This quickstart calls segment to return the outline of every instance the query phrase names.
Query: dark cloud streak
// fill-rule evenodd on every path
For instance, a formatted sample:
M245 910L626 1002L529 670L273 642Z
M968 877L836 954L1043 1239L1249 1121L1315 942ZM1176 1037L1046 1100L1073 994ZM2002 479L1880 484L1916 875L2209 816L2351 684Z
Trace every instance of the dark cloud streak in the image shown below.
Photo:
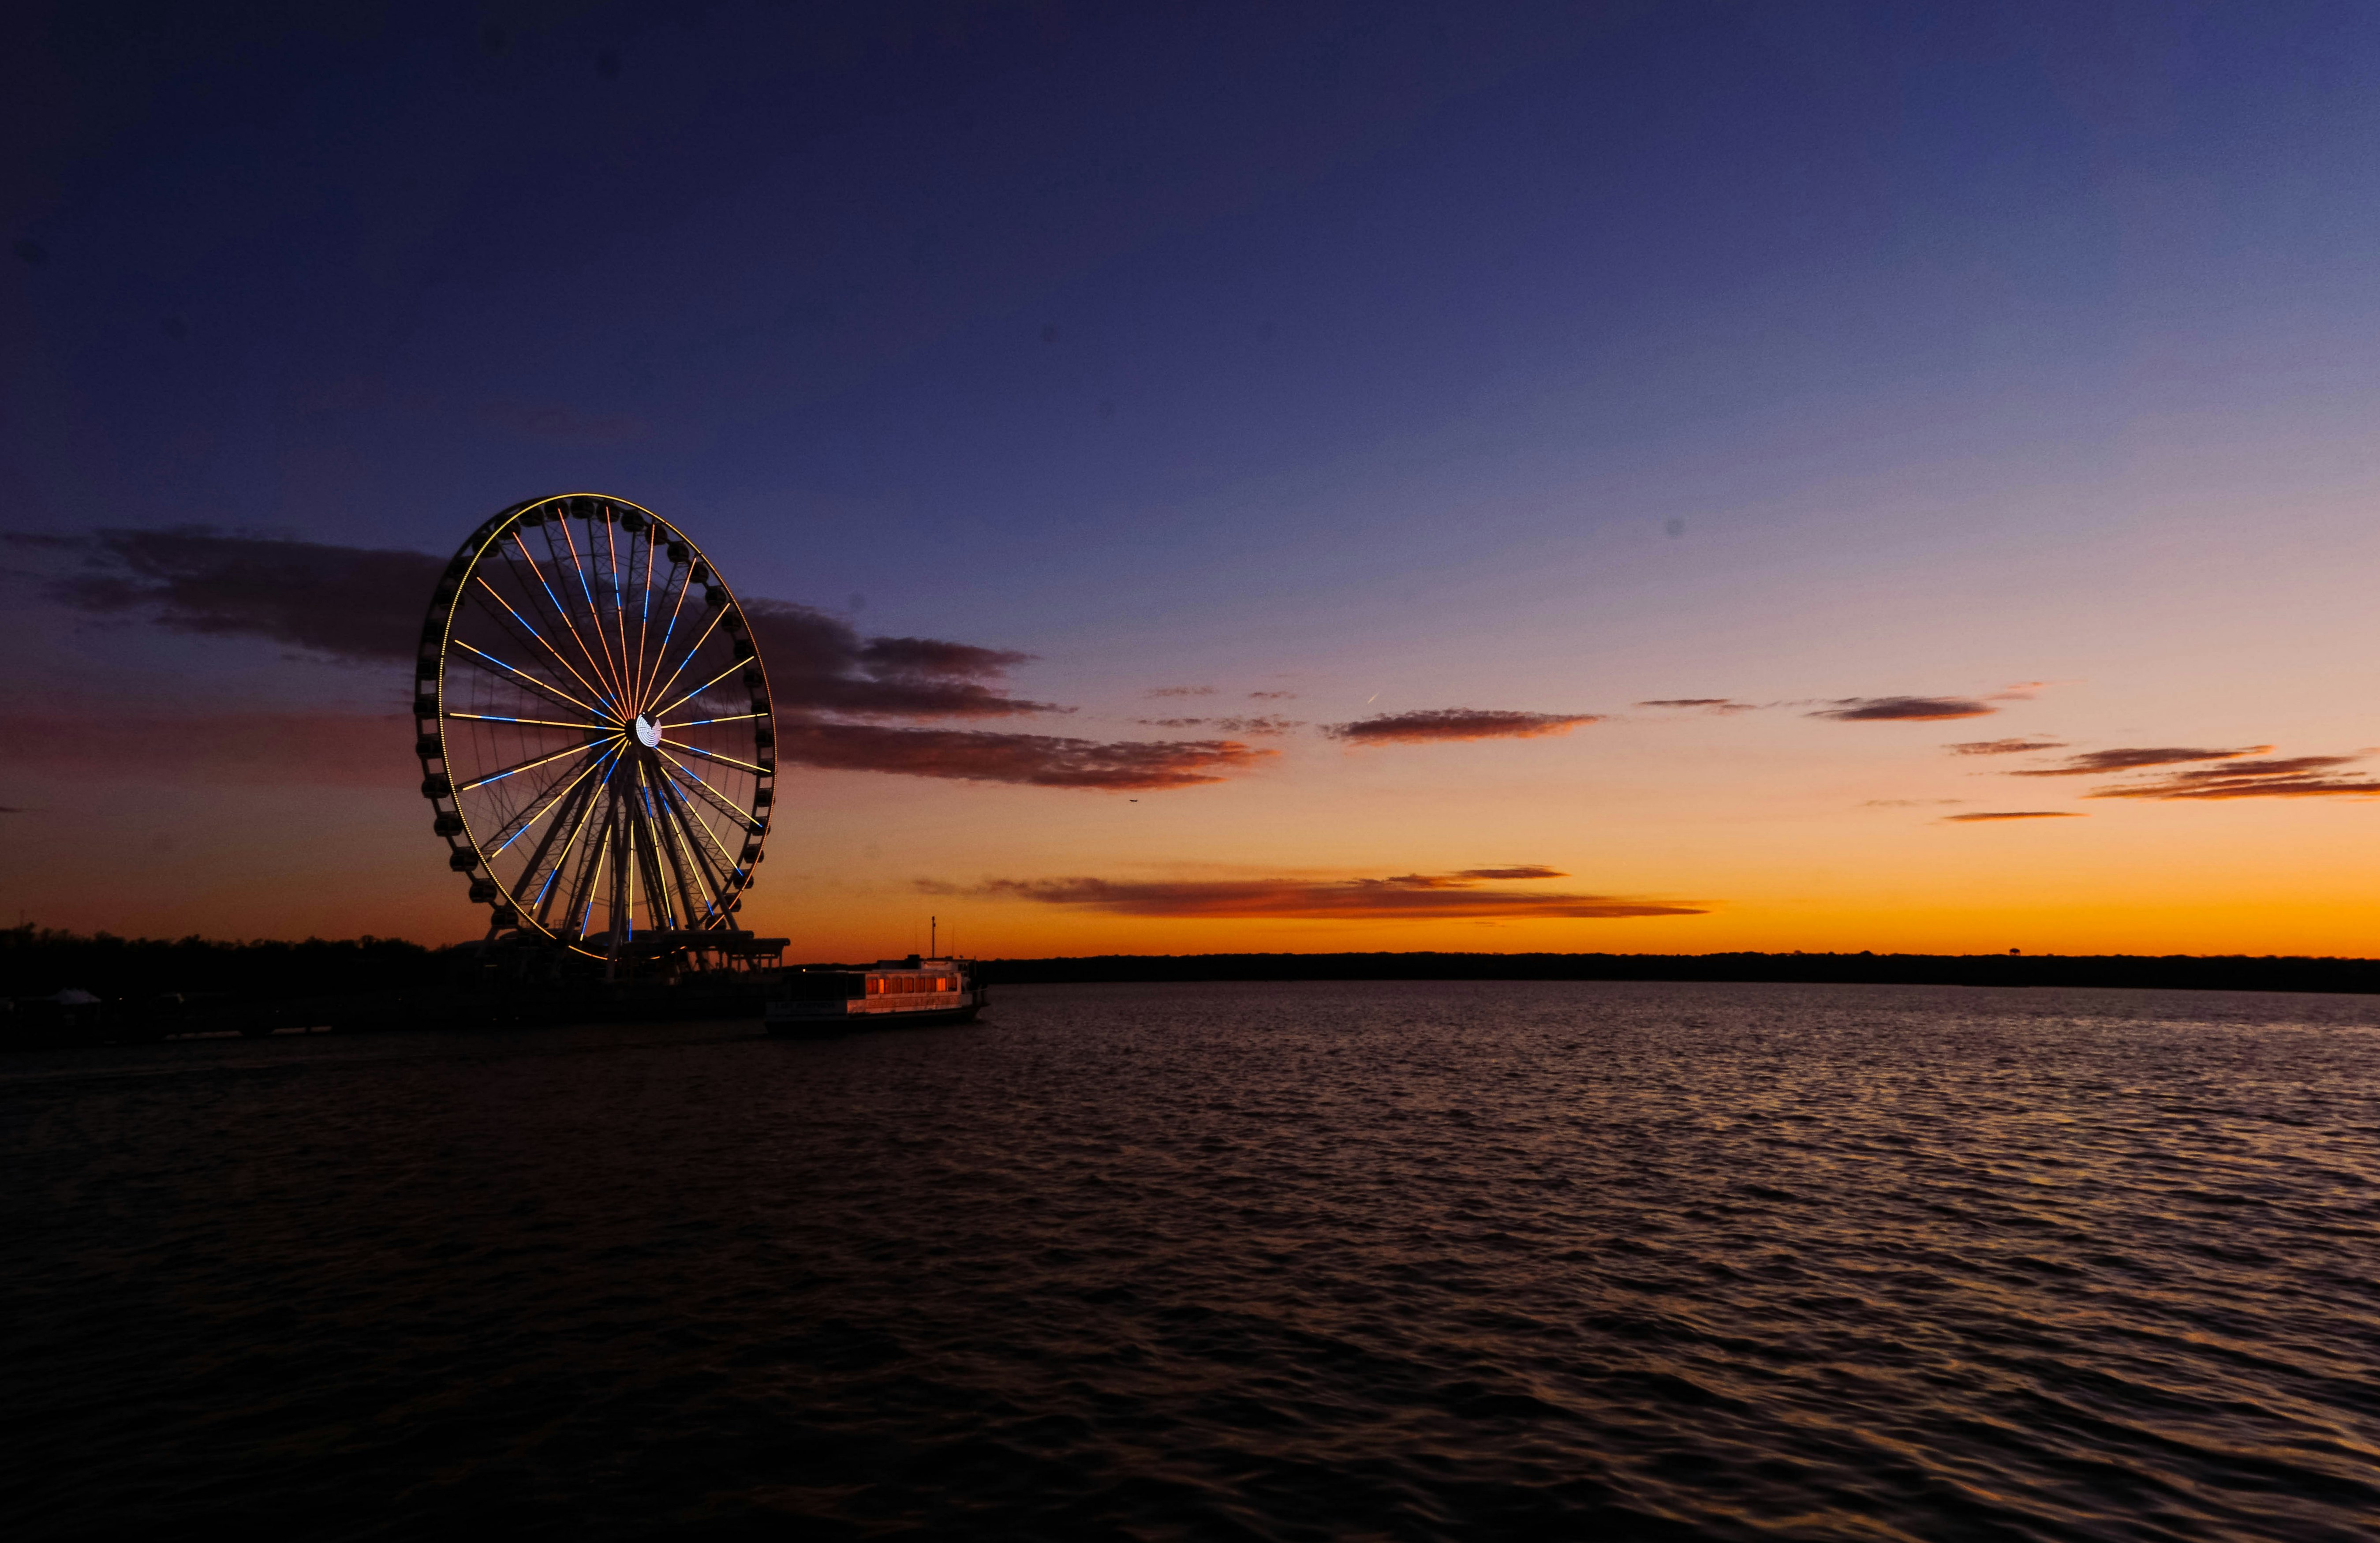
M1527 738L1566 734L1575 727L1602 721L1597 715L1538 713L1494 710L1445 709L1381 715L1351 723L1323 726L1322 734L1350 744L1398 744L1472 741L1493 738Z
M9 536L12 544L78 553L81 566L50 580L45 592L56 602L83 614L106 616L141 615L168 631L213 637L249 637L315 652L349 663L403 662L414 654L425 607L444 564L437 557L403 550L370 550L224 533L198 526L162 530L105 529L85 539Z
M2227 759L2216 765L2197 767L2150 781L2094 789L2087 797L2172 801L2219 801L2253 798L2363 797L2380 796L2380 782L2367 777L2336 777L2327 773L2366 759L2362 755L2306 756L2261 760Z
M1480 888L1478 879L1517 871L1532 878L1561 875L1533 865L1522 869L1474 869L1453 874L1328 881L1288 879L1123 881L1089 878L993 881L965 888L921 881L917 886L927 893L1014 899L1133 916L1185 918L1297 919L1350 921L1419 920L1609 919L1706 915L1701 906L1624 897Z
M2077 753L2057 767L2016 771L2010 775L2035 778L2107 774L2120 772L2192 762L2228 760L2270 750L2273 747L2267 745L2228 749L2163 747L2119 748Z
M1211 728L1220 733L1233 735L1279 735L1305 726L1304 721L1290 720L1277 715L1204 717L1187 717L1133 720L1138 726L1172 729Z
M1219 782L1277 753L1226 740L1104 743L1062 736L841 723L781 722L776 732L779 761L824 770L877 772L1051 787L1142 791L1172 789Z
M1968 699L1895 696L1877 698L1836 699L1831 706L1811 712L1808 716L1841 722L1934 722L1991 715L1998 711L1985 702Z
M108 529L84 539L12 533L12 546L80 557L79 565L48 579L44 590L54 601L88 615L143 617L164 630L212 637L258 638L353 664L404 663L415 655L424 613L445 564L438 557L402 550L368 550L185 527L163 531ZM756 597L744 603L780 710L865 716L978 717L1070 711L1009 696L990 684L1031 655L931 638L863 636L842 617L792 602Z
M2011 737L1994 740L1954 743L1944 747L1952 753L1961 756L1992 756L2031 753L2066 747L2064 742Z
M1696 710L1709 713L1726 715L1756 711L1759 704L1736 701L1730 699L1668 699L1645 700L1633 703L1636 707L1672 710Z

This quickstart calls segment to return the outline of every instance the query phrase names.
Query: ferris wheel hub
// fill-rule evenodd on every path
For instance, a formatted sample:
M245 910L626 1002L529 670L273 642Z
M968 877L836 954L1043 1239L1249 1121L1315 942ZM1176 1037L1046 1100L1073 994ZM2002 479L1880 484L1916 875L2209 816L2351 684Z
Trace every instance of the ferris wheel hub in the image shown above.
M640 714L635 718L633 727L637 740L647 748L658 748L662 740L661 727L646 715Z

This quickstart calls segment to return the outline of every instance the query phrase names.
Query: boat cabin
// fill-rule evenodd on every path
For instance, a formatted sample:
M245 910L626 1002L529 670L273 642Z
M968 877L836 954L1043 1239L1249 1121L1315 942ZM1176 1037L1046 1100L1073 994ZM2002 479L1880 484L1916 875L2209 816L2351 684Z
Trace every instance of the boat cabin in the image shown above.
M783 971L771 995L766 1014L771 1025L783 1027L862 1017L918 1023L971 1021L987 996L976 980L972 961L911 956L863 966L828 966Z

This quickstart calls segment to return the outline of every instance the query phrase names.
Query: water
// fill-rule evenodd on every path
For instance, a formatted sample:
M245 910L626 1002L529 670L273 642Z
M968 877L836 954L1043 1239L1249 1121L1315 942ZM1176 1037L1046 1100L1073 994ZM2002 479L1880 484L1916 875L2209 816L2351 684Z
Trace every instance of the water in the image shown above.
M783 1044L733 1025L188 1043L0 1060L2 1402L11 1537L182 1531L232 1518L285 1537L414 1538L452 1525L575 1538L684 1530L785 1537L2372 1538L2380 1506L2380 999L1940 989L1473 982L1008 989L985 1026Z

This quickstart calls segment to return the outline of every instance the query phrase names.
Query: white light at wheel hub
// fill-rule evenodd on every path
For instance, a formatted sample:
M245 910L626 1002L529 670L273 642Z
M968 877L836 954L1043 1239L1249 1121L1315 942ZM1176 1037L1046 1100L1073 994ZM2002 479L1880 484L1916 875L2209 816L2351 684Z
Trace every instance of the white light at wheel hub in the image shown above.
M648 748L657 748L662 739L661 728L647 716L640 714L634 720L634 732L638 742Z

